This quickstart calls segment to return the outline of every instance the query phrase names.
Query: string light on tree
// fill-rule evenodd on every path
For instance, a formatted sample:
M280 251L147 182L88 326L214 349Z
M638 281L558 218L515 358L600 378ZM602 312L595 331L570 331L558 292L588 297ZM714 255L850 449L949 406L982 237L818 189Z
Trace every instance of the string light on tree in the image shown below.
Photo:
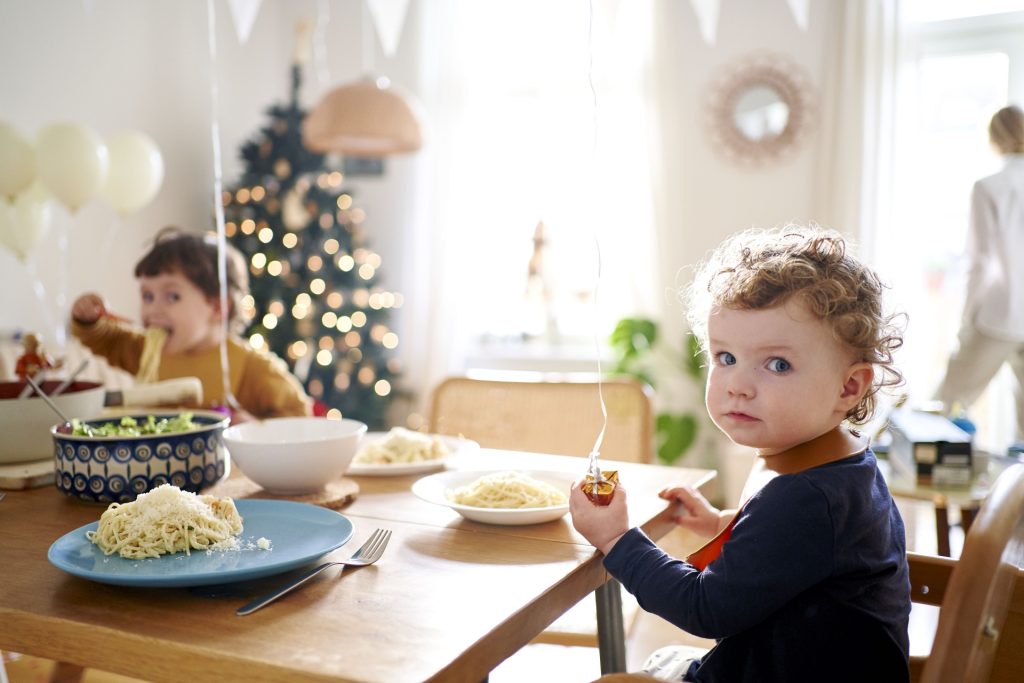
M252 294L242 303L254 320L247 334L253 347L269 349L284 359L329 416L359 419L374 429L386 427L386 410L394 393L394 379L402 371L394 352L400 342L390 323L391 310L401 307L402 297L377 284L383 261L365 242L365 213L343 187L344 174L327 166L326 156L309 151L302 144L301 125L307 113L298 104L301 69L293 65L290 102L271 106L268 111L271 121L240 148L245 167L238 185L223 193L227 238L248 257Z

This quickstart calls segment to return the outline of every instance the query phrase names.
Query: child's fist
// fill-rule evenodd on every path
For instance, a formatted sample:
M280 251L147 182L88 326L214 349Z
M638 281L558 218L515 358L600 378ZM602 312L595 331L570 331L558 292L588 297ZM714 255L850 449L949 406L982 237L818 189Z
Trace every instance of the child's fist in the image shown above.
M106 313L106 308L102 299L99 295L92 293L87 293L77 298L72 306L71 313L73 319L79 323L90 324L95 322Z

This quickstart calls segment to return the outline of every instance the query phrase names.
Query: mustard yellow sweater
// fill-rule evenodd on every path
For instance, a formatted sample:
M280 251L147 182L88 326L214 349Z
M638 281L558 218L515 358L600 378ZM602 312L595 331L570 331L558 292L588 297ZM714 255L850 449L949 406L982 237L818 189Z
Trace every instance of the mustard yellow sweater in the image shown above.
M305 415L312 414L312 401L305 393L301 384L289 371L284 361L273 353L256 351L239 338L231 337L228 342L229 379L231 391L243 409L258 418ZM126 323L109 318L101 318L93 324L83 324L72 320L71 332L86 346L95 353L104 357L112 364L134 374L139 370L145 335L141 330ZM197 353L161 354L158 376L160 380L184 377L198 377L202 384L204 406L213 408L225 404L219 347Z

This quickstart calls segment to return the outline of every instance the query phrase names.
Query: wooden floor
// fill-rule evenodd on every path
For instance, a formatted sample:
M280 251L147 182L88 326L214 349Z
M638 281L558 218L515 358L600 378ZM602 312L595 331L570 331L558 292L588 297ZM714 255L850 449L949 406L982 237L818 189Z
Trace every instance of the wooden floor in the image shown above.
M492 672L488 683L503 683L558 680L562 683L589 683L601 675L598 654L596 648L535 644L523 649ZM647 655L662 646L674 644L689 644L707 647L714 643L687 634L657 617L641 611L630 628L627 639L627 668L637 671ZM908 550L934 554L937 548L933 507L929 503L897 500L907 528ZM45 660L5 653L4 660L9 683L56 683L53 663ZM923 609L916 604L911 617L911 653L924 655L929 651L937 614L937 608ZM675 556L684 555L700 545L700 540L678 529L668 536L660 545ZM134 679L89 669L82 683L138 683ZM956 557L962 544L962 534L955 528L951 537L952 555ZM4 682L0 669L0 683Z

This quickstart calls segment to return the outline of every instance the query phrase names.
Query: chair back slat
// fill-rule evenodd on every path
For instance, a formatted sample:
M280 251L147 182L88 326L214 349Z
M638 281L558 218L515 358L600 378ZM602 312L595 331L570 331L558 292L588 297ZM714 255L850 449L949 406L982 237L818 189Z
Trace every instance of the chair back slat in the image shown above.
M432 393L429 430L434 434L461 435L478 442L482 447L581 456L589 455L604 423L600 399L602 394L608 415L607 426L599 453L603 459L636 462L651 462L653 452L652 436L653 418L649 387L631 379L606 379L600 385L595 381L500 381L451 376L442 381Z
M1010 466L1000 475L981 507L965 539L962 553L950 575L941 606L935 641L920 678L926 683L967 683L997 680L1024 680L1020 653L1024 644L1021 631L1021 567L1024 563L1024 464Z

